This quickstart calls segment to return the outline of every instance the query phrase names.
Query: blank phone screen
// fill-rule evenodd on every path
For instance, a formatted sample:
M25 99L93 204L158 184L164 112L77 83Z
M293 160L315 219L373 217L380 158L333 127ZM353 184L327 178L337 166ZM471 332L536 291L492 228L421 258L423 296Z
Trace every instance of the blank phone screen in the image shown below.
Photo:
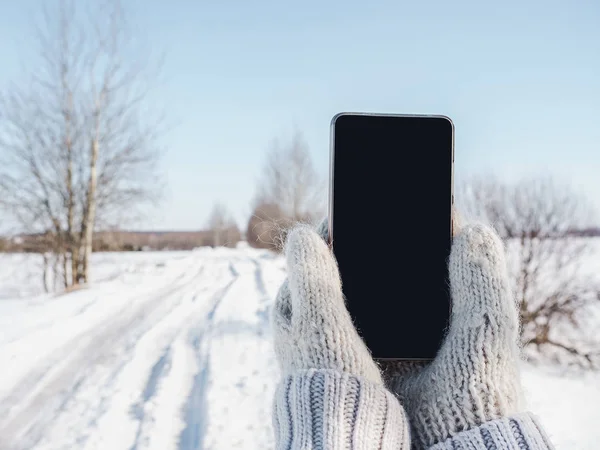
M375 359L432 359L437 352L445 334L450 312L450 301L447 264L451 246L452 220L453 124L448 118L433 116L378 116L345 114L336 116L332 124L332 186L330 208L332 248L338 262L346 304L356 327Z

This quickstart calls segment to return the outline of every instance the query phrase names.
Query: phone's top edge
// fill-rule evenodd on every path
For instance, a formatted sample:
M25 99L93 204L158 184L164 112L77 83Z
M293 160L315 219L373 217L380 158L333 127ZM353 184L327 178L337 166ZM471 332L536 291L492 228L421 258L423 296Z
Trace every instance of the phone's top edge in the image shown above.
M454 124L451 118L445 115L439 114L411 114L389 113L381 113L359 112L354 112L348 111L346 112L341 112L334 115L331 121L331 125L333 126L338 118L345 116L364 116L387 117L394 117L417 118L432 118L443 119L449 122L454 130Z

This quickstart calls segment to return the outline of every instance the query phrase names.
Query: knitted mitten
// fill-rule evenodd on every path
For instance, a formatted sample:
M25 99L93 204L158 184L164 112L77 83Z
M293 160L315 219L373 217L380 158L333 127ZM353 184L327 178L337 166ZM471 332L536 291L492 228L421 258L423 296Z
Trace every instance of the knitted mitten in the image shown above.
M285 251L288 275L277 296L273 319L276 354L283 377L275 393L274 424L277 448L327 449L366 448L409 450L408 425L402 408L394 395L385 389L381 375L368 350L356 331L345 307L337 265L323 238L305 225L294 229L288 234ZM325 235L326 227L321 227L320 232Z
M413 445L419 449L549 449L550 444L532 416L524 413L518 366L519 358L518 336L519 330L517 309L509 288L507 271L502 242L492 230L482 225L466 226L455 238L450 258L450 278L453 303L449 332L435 360L424 368L417 368L392 379L392 385L402 400L410 420L413 433Z

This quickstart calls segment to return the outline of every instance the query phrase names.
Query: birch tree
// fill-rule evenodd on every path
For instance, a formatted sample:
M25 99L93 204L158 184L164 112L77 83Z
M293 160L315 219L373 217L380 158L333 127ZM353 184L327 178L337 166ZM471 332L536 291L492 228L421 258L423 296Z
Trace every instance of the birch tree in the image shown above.
M37 30L39 60L35 62L29 76L5 89L0 110L0 207L27 232L51 232L62 261L62 275L65 287L89 281L93 233L98 225L116 225L154 200L158 194L157 169L157 123L150 118L148 87L155 73L134 47L120 2L116 0L94 3L91 10L77 9L75 1L61 0L44 10L41 25Z

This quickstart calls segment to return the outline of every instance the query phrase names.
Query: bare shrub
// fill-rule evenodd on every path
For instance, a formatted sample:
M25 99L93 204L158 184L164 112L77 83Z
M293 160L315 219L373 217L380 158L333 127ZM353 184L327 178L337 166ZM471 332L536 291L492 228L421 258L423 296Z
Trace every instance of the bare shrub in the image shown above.
M505 242L514 292L520 308L522 345L528 358L538 360L548 358L567 364L592 367L598 364L600 353L600 341L593 336L593 329L600 317L600 277L587 267L596 250L594 238L581 237L581 230L589 229L595 218L593 209L586 199L567 185L561 184L550 178L535 178L509 183L487 177L472 179L460 186L456 197L461 214L469 218L483 220L493 225Z
M290 219L284 216L280 209L277 205L265 203L263 204L257 204L254 209L249 220L246 234L246 238L249 245L256 248L263 248L278 251L282 249L286 231L294 222Z

